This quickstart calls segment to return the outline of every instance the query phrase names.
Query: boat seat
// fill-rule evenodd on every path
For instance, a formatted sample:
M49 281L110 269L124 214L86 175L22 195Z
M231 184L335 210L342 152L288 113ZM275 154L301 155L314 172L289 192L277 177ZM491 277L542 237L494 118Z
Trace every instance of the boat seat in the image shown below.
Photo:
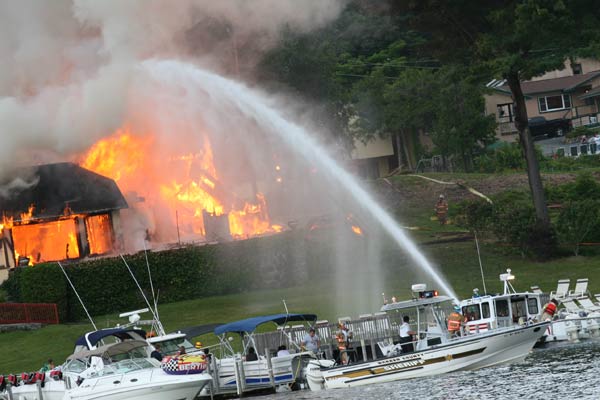
M556 291L550 293L550 296L559 299L567 297L569 293L570 279L562 279L558 281L558 282Z
M593 302L590 298L586 296L584 296L576 298L577 302L587 311L591 312L600 311L600 306L597 305L593 303Z
M588 284L588 278L582 278L584 279L579 279L576 281L576 285L574 290L568 293L569 297L579 297L584 296L587 294L588 288L587 290Z

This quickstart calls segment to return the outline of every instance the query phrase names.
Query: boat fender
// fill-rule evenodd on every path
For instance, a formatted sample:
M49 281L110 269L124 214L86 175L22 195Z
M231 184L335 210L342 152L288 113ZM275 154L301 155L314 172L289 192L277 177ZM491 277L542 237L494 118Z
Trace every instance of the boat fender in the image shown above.
M5 390L7 383L6 379L4 375L0 375L0 392L3 392Z
M15 387L19 385L18 384L17 376L13 374L9 374L7 378L7 382L11 384L11 386Z
M63 377L62 372L63 371L57 370L51 370L48 377L56 381L62 380Z
M34 373L28 373L24 372L20 374L21 383L22 383L26 385L34 382L31 381L34 380Z
M35 373L34 382L38 382L39 381L42 388L45 386L45 382L46 374L43 372L37 372Z

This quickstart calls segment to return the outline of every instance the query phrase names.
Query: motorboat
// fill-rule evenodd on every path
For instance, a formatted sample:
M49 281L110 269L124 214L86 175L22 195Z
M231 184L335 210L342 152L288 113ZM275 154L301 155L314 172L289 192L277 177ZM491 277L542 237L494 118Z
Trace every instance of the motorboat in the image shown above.
M303 351L298 347L287 355L274 353L280 343L294 344L293 340L286 336L285 325L294 322L300 322L312 324L316 321L316 314L294 314L284 313L250 318L225 324L215 328L214 333L219 337L221 358L216 358L214 362L218 376L219 393L258 390L268 388L283 389L304 381L304 371L310 360L318 359L312 351ZM270 323L278 326L277 334L280 340L276 343L269 344L258 341L256 331L258 327ZM233 348L230 334L238 334L242 342L242 351L238 352ZM258 358L253 361L247 360L245 356L251 348L255 349Z
M575 298L581 298L581 293L577 294L568 291L569 280L561 280L556 292L544 293L536 286L532 286L532 292L517 292L511 282L515 280L515 276L509 268L506 273L500 274L500 279L503 283L503 293L494 295L479 295L476 288L472 298L461 301L462 314L466 319L464 329L469 332L491 330L501 327L520 326L536 321L540 321L543 317L543 308L553 297L561 307L551 320L546 332L540 339L539 344L563 341L577 342L582 339L600 337L600 314L597 310L589 311L579 307L575 302Z
M344 365L330 360L310 360L306 374L308 384L311 390L318 390L358 386L440 374L462 370L472 370L502 364L522 361L529 353L536 342L544 333L550 322L538 322L520 326L509 326L471 332L461 336L451 335L447 329L447 318L454 309L455 300L447 296L440 295L434 290L427 290L424 284L412 285L413 299L385 304L381 309L388 317L395 333L399 327L404 317L408 316L412 328L416 333L413 341L414 351L405 351L397 341L399 335L377 343L376 351L371 351L376 357L372 360L365 360Z
M110 328L87 333L76 341L75 351L60 368L38 377L35 381L21 381L9 386L5 389L8 397L14 400L167 400L193 400L205 386L211 383L212 377L201 368L191 368L191 363L186 363L186 359L178 360L177 366L185 365L184 369L187 373L179 374L179 368L169 370L166 364L150 357L152 348L145 339L146 331L129 328Z

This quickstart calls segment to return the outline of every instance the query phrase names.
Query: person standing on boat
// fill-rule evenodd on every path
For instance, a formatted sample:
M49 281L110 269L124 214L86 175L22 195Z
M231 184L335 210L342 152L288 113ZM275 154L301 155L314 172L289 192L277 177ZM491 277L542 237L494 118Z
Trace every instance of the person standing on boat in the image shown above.
M455 306L453 312L448 316L447 323L448 331L451 337L456 336L460 336L462 321L463 323L463 317L460 313L461 310L459 306Z
M543 311L541 318L542 321L552 320L557 311L558 301L554 298L553 298L543 307L542 311Z
M414 351L414 346L412 342L413 341L412 336L417 333L411 329L409 322L409 316L405 315L403 318L403 322L399 328L400 342L402 349L403 353L412 352Z
M316 335L315 330L314 328L310 328L308 334L305 335L301 343L301 346L307 350L310 351L314 352L315 354L318 353L320 345L320 339L318 335Z

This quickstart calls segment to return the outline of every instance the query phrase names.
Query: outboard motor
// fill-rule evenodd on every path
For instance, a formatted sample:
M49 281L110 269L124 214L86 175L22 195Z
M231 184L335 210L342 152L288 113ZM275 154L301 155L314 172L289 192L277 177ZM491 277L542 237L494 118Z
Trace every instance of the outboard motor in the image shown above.
M600 337L600 313L596 312L592 312L587 316L592 318L587 321L587 329L589 334L591 338L596 338Z
M579 341L579 334L580 328L578 318L578 316L574 315L568 315L565 319L565 329L569 342L578 343Z

